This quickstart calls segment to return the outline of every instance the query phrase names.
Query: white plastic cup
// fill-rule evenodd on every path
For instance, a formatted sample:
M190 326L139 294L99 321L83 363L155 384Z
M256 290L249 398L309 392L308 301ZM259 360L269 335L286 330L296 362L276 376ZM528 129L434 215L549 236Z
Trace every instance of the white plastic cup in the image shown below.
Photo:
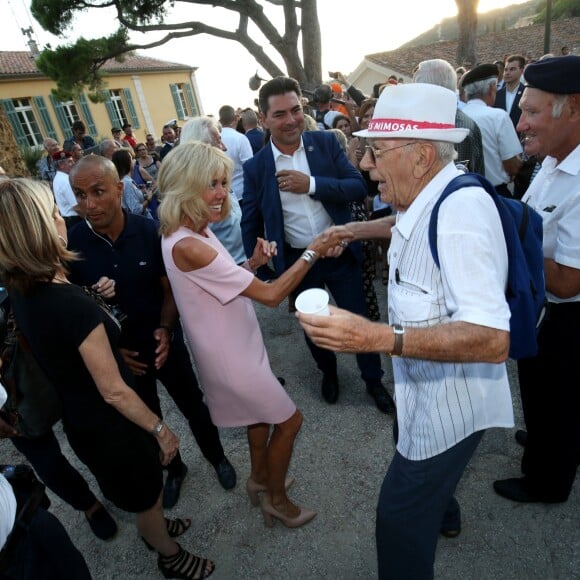
M295 303L296 308L300 313L307 314L311 314L321 316L329 316L329 294L325 289L313 288L304 291L297 296Z

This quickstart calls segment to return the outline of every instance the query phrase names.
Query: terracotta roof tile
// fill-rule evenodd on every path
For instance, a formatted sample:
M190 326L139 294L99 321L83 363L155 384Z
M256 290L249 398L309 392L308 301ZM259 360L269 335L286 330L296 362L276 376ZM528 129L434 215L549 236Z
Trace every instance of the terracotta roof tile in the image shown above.
M155 71L193 69L188 65L174 63L161 60L136 54L131 54L126 56L124 62L119 62L111 58L103 67L103 71L113 73L144 71ZM43 77L44 75L37 68L33 57L29 51L0 51L0 78L7 76L34 76Z
M477 37L476 50L479 62L492 62L510 54L526 54L529 50L535 58L542 56L544 43L544 24L510 29L500 32L486 34ZM415 66L424 60L436 58L444 59L455 66L457 40L442 41L427 45L402 48L391 51L372 54L365 56L366 60L378 65L411 77ZM551 49L554 54L559 55L561 47L565 45L572 47L580 45L580 18L571 18L563 20L553 21L551 31Z

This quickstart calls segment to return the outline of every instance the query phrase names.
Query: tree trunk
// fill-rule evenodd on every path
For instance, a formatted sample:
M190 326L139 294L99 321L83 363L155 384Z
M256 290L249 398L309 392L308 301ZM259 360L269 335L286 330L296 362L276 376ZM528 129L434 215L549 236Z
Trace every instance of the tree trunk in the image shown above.
M21 154L20 149L15 139L11 125L2 106L0 106L0 142L2 145L0 156L0 165L6 172L9 176L29 176L29 173Z
M302 85L303 89L312 90L322 82L321 57L322 59L321 38L321 34L317 11L317 4L316 0L303 0L301 5L302 7L302 47L305 77Z
M467 65L471 67L477 64L476 44L478 15L477 12L479 0L455 0L458 10L458 15L459 35L456 59L457 66L462 66Z

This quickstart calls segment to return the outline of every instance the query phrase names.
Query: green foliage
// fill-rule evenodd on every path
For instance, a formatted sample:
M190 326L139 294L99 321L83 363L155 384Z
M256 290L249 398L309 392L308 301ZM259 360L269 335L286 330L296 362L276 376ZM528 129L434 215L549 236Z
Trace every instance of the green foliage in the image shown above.
M32 14L44 29L57 36L61 35L70 25L74 16L75 12L79 10L77 0L32 0L30 8Z
M74 44L61 46L54 49L48 48L43 51L36 62L38 68L46 75L56 81L58 88L51 90L58 100L63 101L74 99L87 87L89 91L89 96L95 103L102 99L100 92L105 86L102 75L99 69L111 56L115 56L118 60L122 60L127 48L128 35L126 29L120 29L111 36L92 40L88 40L81 37Z
M38 163L43 156L44 155L44 151L43 147L26 147L22 146L19 147L22 158L30 174L34 176L38 174Z
M57 36L62 35L72 24L75 14L85 11L90 8L109 7L112 2L105 0L86 0L82 2L75 0L31 0L31 13L44 29ZM133 24L144 25L155 21L160 23L165 16L167 8L173 5L173 0L119 0L119 4L126 19Z
M552 5L552 20L557 20L575 17L580 17L580 2L577 0L555 0ZM534 23L544 23L546 19L546 1L539 2L538 8L540 11L534 20Z
M124 0L120 1L125 17L132 22L139 24L148 24L154 21L162 21L166 13L168 3L173 5L173 2L168 2L165 0Z

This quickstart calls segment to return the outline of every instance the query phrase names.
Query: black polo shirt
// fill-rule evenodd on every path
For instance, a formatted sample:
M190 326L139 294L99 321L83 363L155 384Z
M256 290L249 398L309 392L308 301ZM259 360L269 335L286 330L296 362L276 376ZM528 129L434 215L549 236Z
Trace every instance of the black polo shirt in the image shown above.
M161 252L161 242L156 225L152 220L124 211L125 223L123 231L115 242L93 230L86 220L71 229L68 239L68 249L81 253L81 259L69 265L72 282L79 285L92 286L103 276L115 279L116 297L110 301L116 304L127 316L122 325L121 347L138 351L146 358L152 357L156 346L152 331L158 329L163 301L163 292L160 279L166 275Z

